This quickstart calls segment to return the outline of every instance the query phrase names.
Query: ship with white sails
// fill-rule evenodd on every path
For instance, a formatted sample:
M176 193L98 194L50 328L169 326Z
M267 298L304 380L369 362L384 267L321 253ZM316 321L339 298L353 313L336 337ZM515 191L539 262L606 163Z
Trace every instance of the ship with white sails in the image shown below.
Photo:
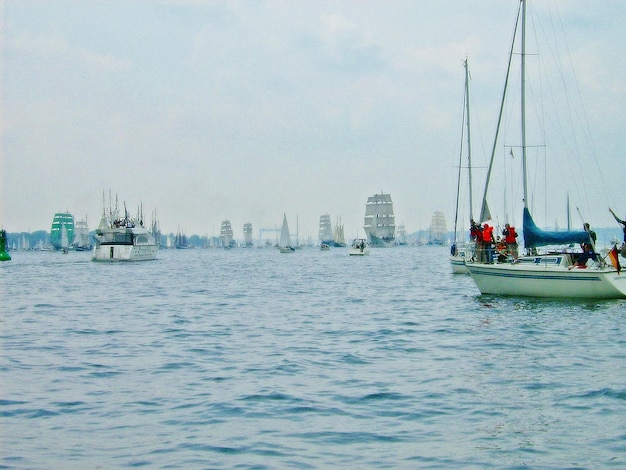
M228 249L233 248L236 244L233 238L233 232L231 223L229 219L222 221L220 231L220 237L223 248Z
M342 222L341 218L339 218L336 223L334 232L333 233L333 241L335 247L346 247L344 228L344 224Z
M435 211L433 215L431 220L431 224L429 232L429 236L428 245L447 245L448 241L448 234L446 222L444 214L440 211Z
M291 253L295 251L295 249L292 243L288 224L286 214L284 214L280 235L280 238L278 244L278 248L281 253Z
M324 214L320 216L319 225L319 230L318 234L320 243L320 245L325 245L329 247L334 245L332 225L331 224L331 219L329 214Z
M333 230L329 214L324 214L320 216L319 229L319 236L320 246L325 247L346 247L344 231L344 226L340 218L337 219L334 230Z
M77 251L91 251L93 247L93 244L90 238L87 216L85 216L85 219L76 221L74 228L74 239L71 244L71 248Z
M364 228L367 238L367 242L373 247L391 247L395 245L395 218L392 200L390 194L382 192L369 197L366 204L366 210L364 220Z
M244 223L243 227L244 241L244 247L253 247L253 228L251 223Z

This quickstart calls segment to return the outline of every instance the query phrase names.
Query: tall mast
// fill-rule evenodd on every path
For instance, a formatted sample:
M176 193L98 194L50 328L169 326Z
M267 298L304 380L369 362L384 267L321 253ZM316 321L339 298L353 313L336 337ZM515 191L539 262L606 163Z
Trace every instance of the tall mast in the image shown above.
M469 77L469 73L468 62L467 57L464 62L465 73L466 115L467 135L468 169L469 198L470 219L473 219L473 207L472 184L472 170L471 147L470 117L469 100L470 102Z
M485 182L483 197L482 199L479 220L484 221L491 218L490 210L488 205L487 198L491 176L496 154L498 147L497 147L504 111L512 62L514 54L515 42L515 38L517 37L520 15L520 11L524 3L521 3L519 7L514 30L514 34L510 49L505 82L502 94L495 135L491 152L490 161Z
M526 91L525 87L526 71L526 0L522 0L522 20L521 43L521 129L522 159L523 181L523 186L524 208L528 209L527 166L526 131L526 111L525 107L526 101Z

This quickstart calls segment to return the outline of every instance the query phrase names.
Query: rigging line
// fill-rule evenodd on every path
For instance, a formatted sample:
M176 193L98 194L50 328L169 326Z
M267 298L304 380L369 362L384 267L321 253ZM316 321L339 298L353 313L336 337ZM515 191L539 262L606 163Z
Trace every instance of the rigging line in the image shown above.
M604 192L605 202L610 200L605 179L598 159L594 141L592 136L590 123L589 122L588 115L582 95L574 67L572 67L576 92L582 108L582 117L584 124L584 128L591 150L593 160L596 166L597 172L601 181L601 188ZM567 43L566 41L566 47L568 56L570 63L574 63Z
M507 71L503 90L494 139L491 154L489 166L487 172L484 191L481 205L480 220L483 221L488 212L487 196L495 155L497 149L498 139L504 111L508 86L509 78L511 71L511 65L514 53L515 40L517 33L522 5L521 1L518 7L517 17L513 33L509 55L509 60L507 66Z
M455 210L454 231L454 242L456 242L458 218L459 206L460 183L461 179L462 156L463 152L464 131L465 125L465 110L467 97L465 91L464 93L462 113L461 138L459 150L459 161L457 181L457 194Z
M600 188L606 202L610 200L604 175L599 162L592 134L587 112L574 65L574 63L562 19L562 15L560 14L558 5L555 1L555 8L557 12L557 16L559 25L559 31L563 39L564 46L570 67L571 73L573 77L573 83L577 98L581 108L581 113L575 113L580 120L583 133L586 138L591 151L591 158L596 168L596 173L600 181ZM594 192L597 193L599 192L594 179L590 182L594 187ZM563 77L565 75L559 67ZM575 150L578 152L578 145ZM563 83L565 88L565 79ZM579 155L579 164L581 159ZM565 96L569 97L569 94Z
M554 15L548 4L550 12L550 29L553 33L551 36L555 45L554 49L548 48L552 55L552 63L556 65L561 88L564 93L563 101L565 106L560 103L557 104L555 99L557 95L550 81L546 81L554 111L564 108L568 111L566 116L569 129L576 130L573 117L578 114L572 102L572 98L566 78L566 74L561 61L557 59L566 55L561 52L561 43L564 44L570 64L570 69L573 75L575 71L568 46L568 42L565 35L560 13L557 7ZM576 164L580 173L584 174L578 139L578 135L575 131L568 136L564 133L563 120L559 118L561 116L557 114L551 122L559 131L562 141L564 149L576 156ZM560 41L556 34L557 29L553 20L555 15L560 25ZM539 62L546 71L548 68L543 60ZM547 31L542 28L544 37L548 38ZM588 192L584 188L586 181L582 181L584 192ZM573 143L573 148L570 148L569 142ZM581 104L582 99L579 96ZM549 44L547 40L545 44Z

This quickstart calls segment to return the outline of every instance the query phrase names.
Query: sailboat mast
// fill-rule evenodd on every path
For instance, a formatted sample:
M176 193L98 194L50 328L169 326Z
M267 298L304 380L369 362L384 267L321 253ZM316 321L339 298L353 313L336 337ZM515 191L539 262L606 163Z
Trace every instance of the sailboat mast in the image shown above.
M467 145L468 167L469 200L470 219L473 219L472 175L471 143L470 118L470 113L469 104L470 100L469 79L469 71L467 57L464 62L465 74L465 91L466 97L465 101L466 107Z
M527 166L526 127L526 85L525 87L526 78L526 1L522 0L522 19L521 42L521 125L522 162L523 180L523 186L524 208L528 209Z
M488 191L497 149L497 147L502 121L504 115L505 103L508 89L509 79L511 72L511 66L514 54L515 38L517 34L520 14L520 10L519 9L515 25L514 34L510 49L505 82L502 94L495 135L491 152L490 161L487 172L484 189L479 219L481 221L490 220L491 216L487 200ZM522 3L518 8L522 9Z

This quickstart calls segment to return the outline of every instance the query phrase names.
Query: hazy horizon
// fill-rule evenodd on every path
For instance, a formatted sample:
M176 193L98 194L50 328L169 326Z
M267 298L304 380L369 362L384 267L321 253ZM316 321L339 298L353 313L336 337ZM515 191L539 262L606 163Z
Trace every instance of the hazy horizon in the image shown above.
M193 0L81 1L5 0L2 4L2 190L0 223L9 232L49 230L54 212L69 210L78 220L88 216L90 228L97 226L102 210L102 192L116 194L132 215L141 203L148 223L155 209L163 231L203 235L218 233L221 221L229 218L237 234L248 221L257 229L279 227L284 212L294 233L297 220L301 237L316 237L320 214L344 221L346 240L361 235L367 197L382 191L392 195L397 225L404 224L408 233L427 229L436 210L444 213L449 230L453 229L458 159L462 139L464 59L469 58L471 74L472 134L475 171L474 211L478 204L493 138L518 1L328 1L280 2L276 1L206 2ZM582 118L571 102L559 101L557 108L567 108L589 127L576 143L583 147L580 161L552 136L560 133L571 142L567 121L547 121L545 145L566 155L555 163L532 162L548 182L546 191L536 180L537 203L533 206L538 224L565 226L565 200L570 195L577 227L580 217L601 228L614 224L608 206L625 216L623 126L626 121L626 61L624 57L626 2L561 1L531 3L532 35L541 36L549 27L566 32L567 44L553 44L563 76L562 86L585 104ZM506 203L498 218L521 226L521 197L513 191L502 196ZM517 184L519 170L508 170L507 184ZM513 110L505 118L507 127L515 127ZM545 190L558 207L543 202ZM560 90L530 90L546 96ZM573 62L575 76L566 69L566 62Z

